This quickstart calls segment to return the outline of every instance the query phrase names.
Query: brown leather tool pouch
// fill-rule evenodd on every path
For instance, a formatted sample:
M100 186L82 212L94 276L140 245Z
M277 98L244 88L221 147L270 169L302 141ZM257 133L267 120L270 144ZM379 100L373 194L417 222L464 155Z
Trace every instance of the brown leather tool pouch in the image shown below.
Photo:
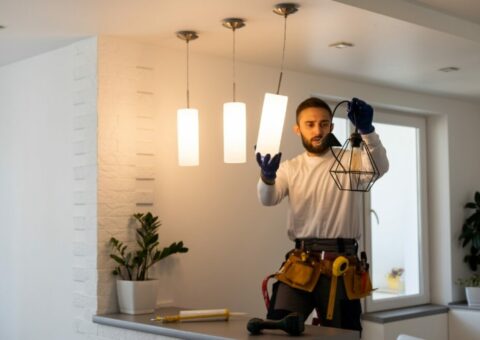
M372 286L369 273L365 270L358 266L353 265L349 266L343 277L344 281L344 284L348 299L352 300L355 299L359 299L367 296L371 294L372 290Z
M321 273L321 266L319 261L313 256L312 256L307 252L300 250L293 250L290 254L280 269L275 276L278 280L290 286L291 287L310 292L313 291L317 283Z

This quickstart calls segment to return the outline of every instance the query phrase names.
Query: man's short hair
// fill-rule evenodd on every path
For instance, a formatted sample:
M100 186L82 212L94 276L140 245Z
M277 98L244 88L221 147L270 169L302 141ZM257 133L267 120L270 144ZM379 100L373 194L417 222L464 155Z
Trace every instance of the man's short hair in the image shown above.
M333 114L331 109L327 103L321 99L316 97L310 97L299 104L296 111L296 121L298 124L299 120L299 116L302 111L308 108L313 108L311 107L325 109L330 115L333 119Z

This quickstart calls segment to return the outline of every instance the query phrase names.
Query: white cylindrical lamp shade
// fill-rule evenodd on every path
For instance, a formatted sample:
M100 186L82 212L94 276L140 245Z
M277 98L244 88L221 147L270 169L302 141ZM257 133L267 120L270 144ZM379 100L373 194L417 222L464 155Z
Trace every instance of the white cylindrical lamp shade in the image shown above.
M178 160L180 166L199 166L199 131L198 110L191 108L185 108L177 110L177 127L178 149Z
M264 100L256 148L256 152L258 152L262 155L270 154L272 157L279 152L285 117L287 107L288 97L276 94L266 93L264 99Z
M239 102L229 102L224 104L223 111L224 153L224 163L246 163L246 107L245 103Z

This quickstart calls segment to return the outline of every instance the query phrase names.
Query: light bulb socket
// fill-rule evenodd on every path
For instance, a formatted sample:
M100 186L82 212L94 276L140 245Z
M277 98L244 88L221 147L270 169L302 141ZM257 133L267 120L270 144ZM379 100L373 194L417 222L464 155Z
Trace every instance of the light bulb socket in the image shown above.
M222 20L222 25L227 28L234 30L241 28L245 26L245 20L240 18L227 18Z
M298 11L299 5L295 3L281 3L274 6L273 12L277 14L285 17Z
M198 36L197 32L188 30L184 30L186 31L180 31L176 32L176 36L180 39L184 40L188 43L189 41L194 40L198 38Z
M353 132L350 137L350 139L352 147L360 147L360 145L362 141L361 135L357 132Z

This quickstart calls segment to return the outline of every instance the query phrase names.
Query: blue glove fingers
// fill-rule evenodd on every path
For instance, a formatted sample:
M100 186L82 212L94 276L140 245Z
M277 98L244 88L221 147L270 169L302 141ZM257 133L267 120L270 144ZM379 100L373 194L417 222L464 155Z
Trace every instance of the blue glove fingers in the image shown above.
M372 124L373 120L373 109L370 105L363 101L359 99L354 97L351 102L348 103L348 117L361 133L365 134L373 132L374 128Z

